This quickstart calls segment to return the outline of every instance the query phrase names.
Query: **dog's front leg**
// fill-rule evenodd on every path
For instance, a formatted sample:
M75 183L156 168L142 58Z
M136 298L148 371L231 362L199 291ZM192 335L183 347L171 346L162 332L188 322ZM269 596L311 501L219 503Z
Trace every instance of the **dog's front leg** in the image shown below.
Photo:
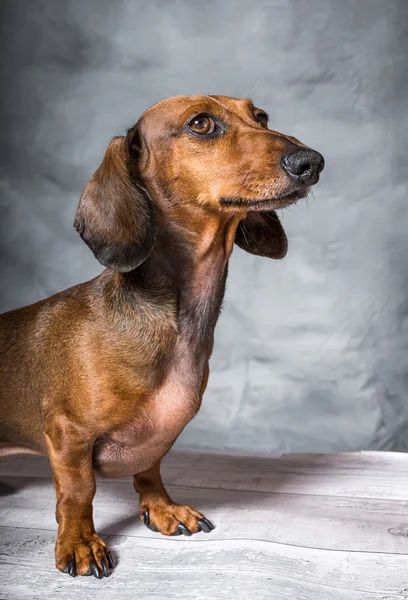
M106 545L94 531L92 502L96 491L95 477L92 466L92 456L93 440L89 440L89 434L85 429L78 426L66 417L60 416L47 420L45 434L49 458L51 463L56 491L56 516L59 528L55 551L57 568L63 572L72 575L93 575L98 578L109 575L109 567L113 568L113 559Z
M173 501L168 494L163 484L160 472L160 461L150 469L141 473L134 475L134 487L139 494L140 502L140 515L141 519L147 527L153 531L162 533L164 535L179 535L183 534L189 536L200 531L209 532L214 529L214 525L202 514L189 506L184 505L180 505Z

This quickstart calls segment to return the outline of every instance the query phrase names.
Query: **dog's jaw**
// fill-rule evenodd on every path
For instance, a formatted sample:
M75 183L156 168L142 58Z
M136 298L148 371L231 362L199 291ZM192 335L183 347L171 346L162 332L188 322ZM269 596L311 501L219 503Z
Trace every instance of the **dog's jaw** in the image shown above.
M220 198L219 203L224 208L232 210L243 210L259 211L274 210L287 207L306 197L311 188L303 188L276 197L260 198L253 199L242 197Z

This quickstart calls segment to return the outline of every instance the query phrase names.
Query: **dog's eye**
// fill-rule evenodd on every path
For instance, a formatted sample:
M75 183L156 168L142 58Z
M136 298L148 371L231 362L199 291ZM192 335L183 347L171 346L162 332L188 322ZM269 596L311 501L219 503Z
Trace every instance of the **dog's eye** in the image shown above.
M207 135L213 133L216 128L216 124L214 120L210 116L206 115L198 115L191 120L188 125L189 129L195 133L203 135Z
M258 113L256 116L256 118L257 124L264 128L268 128L268 116L265 114L267 113Z

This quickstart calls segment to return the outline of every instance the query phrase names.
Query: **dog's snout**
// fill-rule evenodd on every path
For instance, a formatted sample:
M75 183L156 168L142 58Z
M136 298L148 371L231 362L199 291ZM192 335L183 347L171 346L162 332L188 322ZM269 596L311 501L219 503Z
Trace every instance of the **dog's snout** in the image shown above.
M319 173L324 169L324 159L322 155L316 151L309 149L302 149L283 156L281 161L283 167L291 177L307 186L311 185L317 182Z

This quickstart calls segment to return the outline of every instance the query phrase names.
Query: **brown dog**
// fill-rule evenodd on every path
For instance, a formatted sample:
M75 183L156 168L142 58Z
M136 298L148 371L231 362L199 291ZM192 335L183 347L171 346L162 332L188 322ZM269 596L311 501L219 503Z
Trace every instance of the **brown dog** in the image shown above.
M197 414L208 378L214 331L224 293L228 262L234 243L252 254L281 259L287 252L287 238L274 210L286 206L305 196L323 168L323 156L292 138L267 129L267 114L248 101L221 96L179 96L161 102L148 109L125 137L114 137L99 168L84 189L75 220L76 229L106 269L99 277L29 306L0 316L1 371L1 453L34 452L50 456L56 491L56 514L59 527L56 548L56 568L71 574L105 576L114 565L111 553L94 529L92 511L96 473L109 477L133 476L140 499L140 515L147 527L166 535L186 534L214 529L212 523L191 507L178 505L168 496L160 477L160 462L185 426Z

